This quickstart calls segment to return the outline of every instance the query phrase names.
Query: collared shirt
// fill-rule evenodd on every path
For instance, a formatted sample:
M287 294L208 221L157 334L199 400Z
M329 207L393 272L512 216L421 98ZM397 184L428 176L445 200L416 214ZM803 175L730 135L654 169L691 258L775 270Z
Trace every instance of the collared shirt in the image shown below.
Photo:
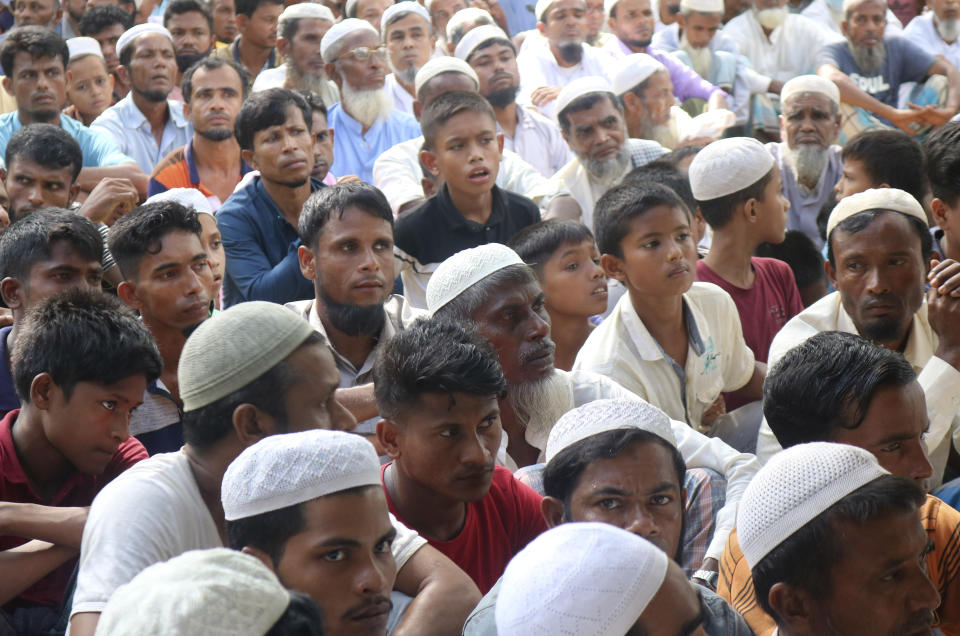
M737 42L741 53L750 61L755 71L763 75L784 82L798 75L812 73L816 70L817 56L822 48L835 40L835 36L815 22L801 15L789 14L783 24L772 31L769 38L765 35L752 10L747 10L727 23L721 33Z
M332 107L328 112L328 125L335 130L334 145L334 160L330 170L340 176L355 175L367 183L373 183L373 165L380 154L397 144L420 136L421 132L418 122L410 115L395 110L385 119L378 120L363 134L363 125L347 113L340 102Z
M517 122L513 137L504 136L504 149L515 152L547 178L551 177L570 160L573 156L556 123L529 108L516 104ZM498 122L497 132L504 132Z
M385 88L394 100L395 108L401 112L414 116L413 105L415 99L400 83L397 79L395 73L390 73L385 78Z
M8 362L10 358L10 353L7 347L7 339L13 327L11 326L0 328L0 417L13 410L20 408L20 401L15 389L10 366Z
M563 87L574 79L591 76L598 76L611 79L612 58L605 50L596 48L586 44L582 44L583 56L579 63L570 67L561 67L550 48L549 39L541 38L523 47L517 58L518 68L523 70L520 74L520 92L523 101L530 102L530 96L536 89L547 86ZM544 115L551 119L556 119L556 99L538 108Z
M192 138L186 145L173 151L162 160L154 169L148 185L148 197L173 188L190 188L198 190L206 197L215 213L222 205L220 199L210 190L201 183L192 144ZM241 178L252 170L241 157L240 174Z
M782 181L782 193L790 202L790 207L787 212L787 229L800 231L809 237L820 250L824 242L820 235L817 223L817 218L822 208L829 198L842 174L841 146L831 145L828 150L828 160L821 174L815 189L811 191L802 190L798 183L792 167L785 159L784 154L787 149L785 142L770 142L765 145L778 163Z
M159 146L149 122L134 102L131 93L105 111L91 124L91 128L103 131L110 135L121 151L135 160L145 174L151 174L155 166L173 150L188 143L193 135L193 126L183 113L183 103L175 100L166 99L168 114Z
M947 43L935 28L933 11L931 11L912 19L902 33L904 37L925 50L932 55L945 57L954 67L960 67L960 37L952 43Z
M698 75L694 70L668 54L649 45L644 51L665 66L670 76L675 97L682 102L692 98L707 100L717 91L723 91L718 87L714 86ZM633 53L621 40L617 39L605 46L604 50L608 52L617 60Z
M239 186L218 211L217 220L222 236L226 260L226 269L223 282L224 304L229 306L245 301L256 300L283 303L314 297L313 283L302 276L296 251L301 243L297 230L289 223L263 186L262 179L258 176L250 179L249 183ZM311 191L326 187L321 181L311 178Z
M65 115L60 114L60 127L72 136L80 145L83 155L83 168L93 168L119 165L134 162L133 158L124 154L114 141L111 135L103 131L86 127L80 122ZM23 126L18 115L18 111L0 115L0 148L5 149L12 135ZM4 159L0 157L0 165Z
M416 319L429 316L426 311L414 308L401 295L391 295L384 304L385 320L382 328L377 337L373 348L358 370L348 359L335 349L327 334L321 318L316 308L316 299L311 299L287 303L285 307L295 312L310 323L316 332L322 335L334 357L340 376L339 388L347 388L367 384L373 382L372 373L373 365L380 350L395 334L409 327ZM356 432L365 434L374 433L379 416L358 423Z

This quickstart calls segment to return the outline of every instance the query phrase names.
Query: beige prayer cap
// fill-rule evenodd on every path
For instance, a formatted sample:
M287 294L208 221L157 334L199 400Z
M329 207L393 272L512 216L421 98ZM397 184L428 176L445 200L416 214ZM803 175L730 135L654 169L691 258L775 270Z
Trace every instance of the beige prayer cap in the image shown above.
M766 175L774 167L775 161L771 153L757 139L745 137L732 137L713 142L708 145L695 156L689 167L689 178L693 196L698 201L709 201L738 192L754 184Z
M798 76L790 80L782 87L780 100L782 104L787 102L788 98L796 94L811 93L821 94L827 97L836 105L840 105L840 97L839 90L835 83L817 75L809 74Z
M723 13L725 9L723 0L681 0L680 5L681 12L688 12L693 11L701 13Z
M894 188L874 188L846 197L835 206L828 219L825 236L829 237L834 228L843 221L859 213L871 210L882 210L895 211L921 220L924 226L928 226L927 217L922 207L913 196L902 190Z

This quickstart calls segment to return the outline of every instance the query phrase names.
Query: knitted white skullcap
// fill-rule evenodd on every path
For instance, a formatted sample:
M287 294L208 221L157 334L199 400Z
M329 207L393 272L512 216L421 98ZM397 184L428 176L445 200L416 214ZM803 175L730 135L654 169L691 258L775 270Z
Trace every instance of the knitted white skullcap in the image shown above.
M456 47L454 55L458 58L466 61L480 45L491 40L499 39L510 42L510 39L502 29L494 25L482 25L469 31L461 40Z
M462 25L475 23L479 20L485 19L489 20L488 24L496 24L489 12L484 9L477 7L467 7L456 12L449 20L445 28L445 35L448 42L452 40L453 32Z
M835 104L840 105L840 99L839 90L835 83L817 75L809 74L797 76L791 79L784 85L781 91L781 103L785 103L788 98L796 94L809 93L815 93L824 95L828 98Z
M92 54L104 59L99 43L93 37L75 37L66 40L69 52L69 59L71 60L78 56Z
M553 636L564 634L583 636L624 636L636 622L663 583L668 566L668 558L664 552L642 537L606 523L571 522L562 524L545 532L531 542L510 561L504 573L495 611L496 632L501 636Z
M476 73L470 65L458 58L446 55L429 59L417 72L415 76L415 95L419 97L420 90L424 85L435 77L441 74L451 72L463 74L473 80L479 90L479 79Z
M510 248L500 243L490 243L458 252L448 258L439 265L428 281L426 292L427 309L432 314L458 296L469 287L497 271L511 265L524 264L523 260Z
M831 506L858 488L888 473L877 461L873 454L861 448L845 444L814 442L790 447L775 455L758 472L743 493L737 512L737 535L744 556L750 568L754 567L772 550Z
M326 62L331 62L327 54L331 47L347 36L355 32L366 30L380 37L378 31L369 23L364 20L353 18L347 18L340 22L333 25L324 35L321 41L321 58Z
M680 5L681 12L693 11L703 13L723 13L725 9L723 0L681 0Z
M753 138L741 137L733 137L712 142L695 156L689 167L689 179L694 198L699 201L710 201L740 191L754 184L767 174L774 167L774 158L761 142Z
M538 22L543 22L545 14L556 0L538 0L535 5L534 12Z
M614 68L613 91L616 95L621 96L635 88L650 77L653 73L662 71L667 73L667 68L660 62L646 53L634 53L619 60Z
M270 569L254 556L226 548L186 551L170 560L151 565L140 572L129 582L116 589L100 616L95 632L97 636L168 636L172 634L203 634L207 636L262 636L272 627L288 607L290 595Z
M314 331L310 324L294 312L274 303L259 301L238 304L206 320L191 334L183 348L178 365L178 379L185 412L201 408L246 386L269 370L296 350Z
M396 16L413 13L419 16L425 20L428 26L432 24L430 16L427 10L420 4L414 0L402 0L390 6L384 11L381 17L381 32L385 37L387 26L391 19Z
M928 227L927 217L922 207L914 197L905 191L894 188L874 188L844 198L833 208L827 222L826 236L828 236L837 225L848 218L862 212L875 209L897 211L920 220Z
M313 430L299 433L271 435L244 450L227 468L222 481L221 498L226 521L242 519L281 509L337 492L368 485L380 486L380 463L374 447L361 436L340 431Z
M145 204L163 201L174 201L188 208L192 209L199 214L207 214L214 217L214 212L209 201L199 190L192 188L172 188L154 195L145 200Z
M562 89L557 98L556 112L558 116L567 106L578 99L589 94L598 92L613 93L613 88L605 78L597 76L588 76L573 80Z
M314 2L302 2L288 6L281 14L278 19L278 23L282 23L288 20L309 18L335 22L336 19L332 12L327 6Z
M547 463L563 450L593 435L617 429L641 429L657 435L676 447L676 439L672 429L669 417L657 407L638 399L620 398L595 400L573 409L561 416L551 430L546 444L545 459Z
M164 35L173 42L172 36L168 30L160 24L147 22L135 26L127 30L118 38L116 48L116 54L119 56L127 45L129 45L133 40L142 35L152 33L158 33Z

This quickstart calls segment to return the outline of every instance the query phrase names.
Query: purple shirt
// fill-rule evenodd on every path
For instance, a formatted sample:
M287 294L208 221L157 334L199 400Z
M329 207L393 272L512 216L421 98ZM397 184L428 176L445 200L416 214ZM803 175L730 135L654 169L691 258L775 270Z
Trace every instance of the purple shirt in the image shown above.
M722 89L711 84L705 80L692 69L674 57L649 46L644 51L666 67L671 78L674 95L682 102L691 98L699 98L705 100L709 100L713 93L718 91L723 93ZM616 38L616 45L626 56L635 53L620 40Z

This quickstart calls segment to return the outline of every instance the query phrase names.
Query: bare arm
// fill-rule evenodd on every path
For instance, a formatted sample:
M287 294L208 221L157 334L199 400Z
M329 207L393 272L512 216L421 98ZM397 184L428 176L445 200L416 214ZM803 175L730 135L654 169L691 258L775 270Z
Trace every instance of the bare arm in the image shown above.
M0 582L0 605L8 603L56 568L77 555L77 550L61 545L55 545L41 541L31 541L21 546L0 552L0 568L3 572Z
M910 125L922 123L924 115L923 111L907 110L894 108L876 99L858 87L850 77L831 64L824 64L817 70L817 74L834 82L837 86L843 103L862 108L874 114L887 119L899 128L912 135L914 132Z
M84 612L73 615L70 619L70 625L69 629L71 636L94 636L99 619L100 612Z
M396 578L395 589L413 598L400 624L394 632L394 636L453 636L461 634L466 619L481 599L480 591L467 574L449 559L430 545L424 545L413 554L400 570Z
M2 534L15 536L27 539L36 539L80 550L83 528L87 518L88 509L79 507L57 507L32 504L3 502L0 506L0 527Z
M948 88L946 105L941 108L931 105L919 107L911 104L910 107L925 114L924 123L936 126L942 125L949 121L960 109L960 71L953 65L942 57L938 57L928 71L927 75L944 75L947 79Z
M367 384L348 388L340 388L335 391L336 398L355 418L359 422L372 418L377 417L379 414L374 394L374 386L372 382Z
M744 398L752 401L762 399L762 389L767 370L767 366L764 362L755 361L755 366L754 371L748 383L739 389L736 394Z
M136 188L141 200L146 200L149 178L136 163L126 163L121 165L93 168L83 168L77 180L77 184L80 189L87 192L92 191L101 180L108 178L122 178L130 180Z

